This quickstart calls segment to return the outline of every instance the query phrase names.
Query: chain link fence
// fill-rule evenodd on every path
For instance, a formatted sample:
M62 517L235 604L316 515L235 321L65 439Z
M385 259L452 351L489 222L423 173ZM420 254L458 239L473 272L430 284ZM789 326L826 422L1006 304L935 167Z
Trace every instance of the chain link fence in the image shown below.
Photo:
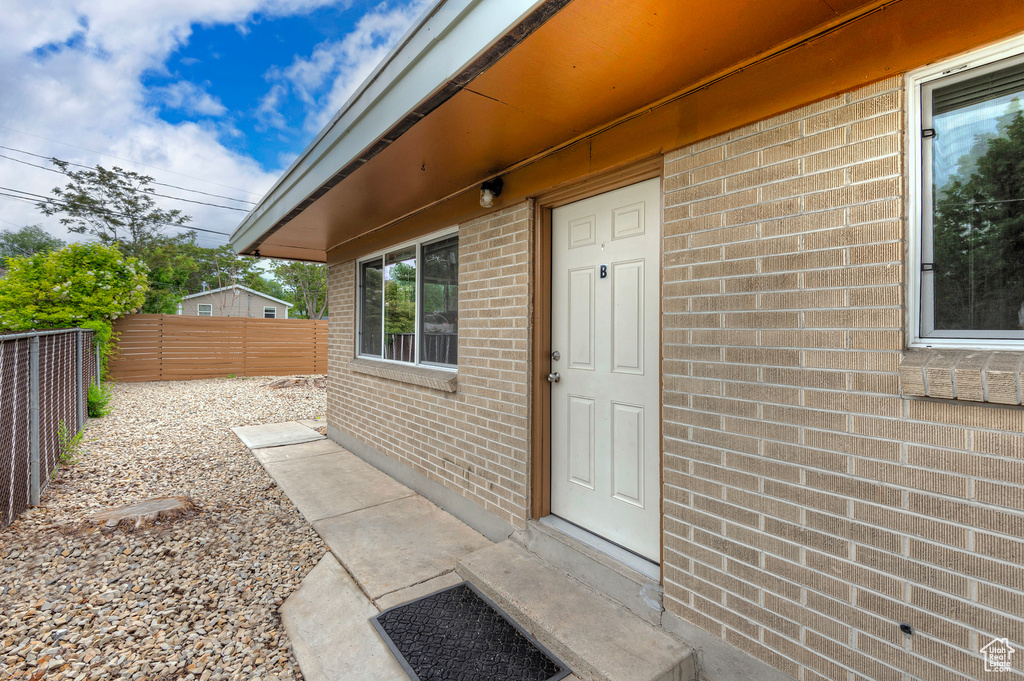
M83 427L87 416L87 394L90 383L99 383L99 362L93 344L92 330L71 329L67 330L23 333L0 336L0 527L5 528L26 508L37 504L70 441Z

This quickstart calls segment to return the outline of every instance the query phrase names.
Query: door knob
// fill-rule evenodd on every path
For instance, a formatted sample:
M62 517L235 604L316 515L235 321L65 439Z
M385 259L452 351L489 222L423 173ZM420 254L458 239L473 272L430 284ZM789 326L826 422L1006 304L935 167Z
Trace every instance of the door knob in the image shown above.
M560 381L560 375L557 371L553 373L548 373L547 380L551 383L556 383Z

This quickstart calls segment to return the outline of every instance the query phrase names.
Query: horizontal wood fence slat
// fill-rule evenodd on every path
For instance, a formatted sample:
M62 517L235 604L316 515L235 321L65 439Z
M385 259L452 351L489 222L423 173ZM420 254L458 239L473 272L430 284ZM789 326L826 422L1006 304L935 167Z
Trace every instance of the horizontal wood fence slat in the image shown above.
M253 376L327 373L327 320L296 320L230 317L200 317L154 314L135 314L117 320L114 329L118 336L117 349L107 365L111 379L131 382L211 378L227 376Z

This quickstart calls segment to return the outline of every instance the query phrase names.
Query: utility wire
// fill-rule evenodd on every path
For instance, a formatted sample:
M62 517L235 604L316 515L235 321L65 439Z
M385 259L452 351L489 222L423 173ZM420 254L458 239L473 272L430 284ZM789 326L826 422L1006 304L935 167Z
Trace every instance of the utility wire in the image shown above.
M202 195L255 205L253 201L216 194L201 191L160 182L154 180L151 184L177 189ZM43 155L11 147L0 145L0 149L8 150L51 161L56 160L66 163L70 165L94 170L95 168L92 166L62 160L55 157ZM41 166L35 166L54 172L62 172ZM27 162L12 158L12 160L27 164Z
M143 191L142 193L150 196L154 196L196 204L244 212L248 212L248 209L222 205L156 193L151 191ZM51 172L64 175L61 171L25 161L1 154L0 158L11 160L26 165ZM141 190L134 190L133 191L138 192Z
M67 203L48 197L21 190L0 186L0 196L4 196L17 199L30 203L37 204L39 200L49 201L66 208L70 206ZM193 231L204 232L226 236L231 236L231 234L187 225L164 222L154 223L162 225L183 229L187 231ZM117 213L108 209L94 208L97 212L105 213L110 216L130 219L130 217L122 213ZM16 194L6 193L7 192L16 192ZM27 196L20 196L17 194L22 194Z
M256 195L255 193L242 189L183 174L163 168L146 164L133 160L114 156L86 148L64 142L14 129L0 124L0 127L14 132L32 137L93 153L110 158L136 164L145 167L152 168L202 182L238 191L252 195Z

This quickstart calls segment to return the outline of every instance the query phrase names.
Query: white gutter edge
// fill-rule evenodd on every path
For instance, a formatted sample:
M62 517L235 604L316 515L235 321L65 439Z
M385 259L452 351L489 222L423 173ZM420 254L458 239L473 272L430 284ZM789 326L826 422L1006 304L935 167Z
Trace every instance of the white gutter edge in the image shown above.
M392 127L443 86L532 11L543 4L543 0L440 0L424 14L296 160L290 166L235 230L229 241L236 253L246 250L295 207L378 140Z

